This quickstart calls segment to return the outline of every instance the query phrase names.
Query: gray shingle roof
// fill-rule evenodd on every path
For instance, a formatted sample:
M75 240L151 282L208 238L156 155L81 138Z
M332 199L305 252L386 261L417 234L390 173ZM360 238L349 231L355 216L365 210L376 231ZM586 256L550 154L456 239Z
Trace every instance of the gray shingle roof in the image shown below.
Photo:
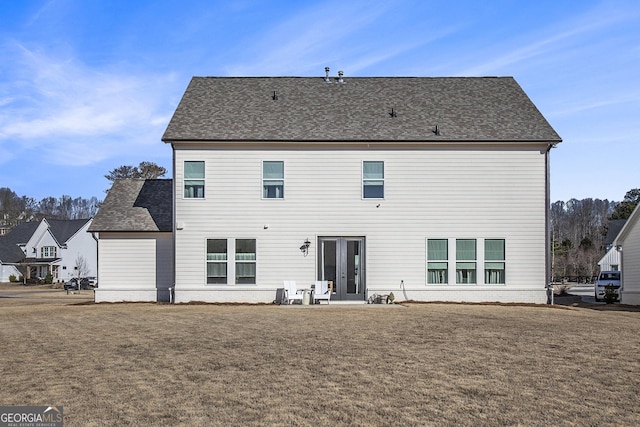
M16 263L21 261L25 256L17 244L26 244L36 230L40 222L27 222L16 225L10 232L3 236L0 236L0 261L4 263Z
M611 245L614 241L623 227L627 220L628 219L615 219L610 221L607 228L607 232L605 238L605 245Z
M142 179L119 179L114 182L88 230L92 232L118 231L127 232L137 232L156 231L171 232L173 228L172 211L172 179L164 179L146 180Z
M63 244L66 242L82 228L90 219L66 220L56 220L52 219L47 221L50 226L50 230L58 242L58 243Z
M393 141L448 141L473 142L510 141L561 142L560 138L514 79L510 77L363 77L345 78L345 83L326 83L323 78L293 77L193 77L164 134L163 141ZM440 135L434 132L437 125Z

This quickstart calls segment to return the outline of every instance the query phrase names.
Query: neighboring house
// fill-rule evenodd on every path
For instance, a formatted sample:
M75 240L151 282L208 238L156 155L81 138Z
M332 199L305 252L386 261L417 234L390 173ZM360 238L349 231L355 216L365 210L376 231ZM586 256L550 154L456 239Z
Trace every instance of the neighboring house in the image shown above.
M136 301L169 301L173 278L172 203L172 180L121 179L114 182L89 229L98 239L99 256L98 261L99 286L95 291L95 302Z
M640 304L640 203L628 219L613 243L614 247L620 248L621 256L621 268L622 284L621 303L626 304L632 304L636 305Z
M87 231L92 219L72 220L50 220L44 219L38 222L31 222L21 223L12 228L10 232L0 238L0 282L8 282L10 276L23 277L25 281L32 279L43 279L48 273L52 274L54 282L65 281L80 275L90 277L96 275L97 263L97 243Z
M275 77L237 78L195 77L191 81L162 138L173 150L175 302L272 302L284 280L296 280L298 288L309 288L317 279L335 282L331 301L366 301L370 295L395 293L396 300L545 302L549 270L548 258L549 152L561 139L513 78L326 78ZM101 290L107 269L101 245Z
M600 271L613 271L620 270L620 253L613 244L613 242L626 222L625 218L620 220L611 220L608 226L607 233L605 237L605 244L606 252L605 254L598 263Z

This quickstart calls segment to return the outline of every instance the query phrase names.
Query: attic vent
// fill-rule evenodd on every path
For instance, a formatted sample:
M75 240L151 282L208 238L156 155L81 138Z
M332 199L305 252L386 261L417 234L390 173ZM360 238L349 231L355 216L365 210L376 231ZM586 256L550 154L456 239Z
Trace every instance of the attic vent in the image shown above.
M277 91L273 91L272 99L274 100L278 100L278 98Z
M325 74L324 81L327 83L331 83L331 81L329 77L330 68L329 67L325 67Z
M439 136L441 136L441 133L438 125L436 125L434 130L433 131L434 135Z
M343 71L338 71L338 83L344 83L343 75L344 75Z
M397 117L397 113L394 108L392 108L389 114L391 118L393 118Z

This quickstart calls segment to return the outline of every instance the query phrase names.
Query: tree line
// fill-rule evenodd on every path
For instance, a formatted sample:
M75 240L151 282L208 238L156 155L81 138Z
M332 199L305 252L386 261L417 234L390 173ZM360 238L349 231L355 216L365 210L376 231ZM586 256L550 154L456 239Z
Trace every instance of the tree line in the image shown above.
M605 239L610 221L616 219L627 219L640 200L640 189L633 189L627 192L622 202L587 198L582 200L572 199L566 202L562 201L557 201L550 206L551 258L553 278L572 277L587 281L598 273L598 262L606 253Z

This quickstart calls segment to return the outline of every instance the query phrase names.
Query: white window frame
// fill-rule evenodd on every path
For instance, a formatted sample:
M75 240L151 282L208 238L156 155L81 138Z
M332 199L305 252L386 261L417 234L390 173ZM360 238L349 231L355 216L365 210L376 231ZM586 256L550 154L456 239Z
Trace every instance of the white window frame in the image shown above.
M368 160L362 161L361 172L362 183L361 184L361 193L362 199L383 200L385 197L385 161L381 160ZM382 178L365 178L365 163L382 163ZM382 192L382 197L366 197L365 191L366 183L371 183L373 182L381 182Z
M428 286L448 285L450 278L449 270L450 266L449 255L449 251L450 243L448 238L427 238L426 240L427 270L426 268L427 274L426 282ZM446 257L442 259L429 258L429 241L445 241L447 246ZM444 264L446 265L445 272L445 282L429 282L430 274L430 269L429 265L432 263Z
M235 238L234 241L234 266L235 280L234 280L237 285L253 285L257 284L257 239L253 238ZM239 267L241 265L253 265L253 283L239 283L240 278ZM239 240L253 241L254 248L254 252L252 253L247 252L241 253L238 252L238 242ZM239 256L243 254L249 255L249 257L245 257ZM242 276L245 277L252 277L250 276ZM250 255L254 255L251 257Z
M188 199L192 200L195 199L199 200L201 199L205 199L206 191L206 162L202 160L183 160L183 199ZM202 178L186 178L186 163L202 163L203 169L203 174ZM192 195L194 196L188 196L187 191L187 181L194 183L201 182L202 192L202 196Z
M44 246L42 247L41 248L41 258L56 258L57 256L57 247L55 246Z
M205 241L205 283L208 285L212 285L216 286L229 284L229 239L225 238L207 238ZM224 283L214 283L216 282L209 283L209 264L225 265L226 271L225 279ZM208 250L209 242L213 240L225 241L225 247L226 251L224 255L224 259L209 259L209 254Z
M262 163L262 189L261 191L262 199L271 200L283 200L285 191L285 162L281 160L264 160ZM282 163L282 178L265 178L265 163ZM265 191L266 183L270 182L282 182L282 194L278 197L268 197Z
M485 238L482 243L483 251L483 276L484 284L493 286L498 285L506 285L507 278L506 277L506 268L507 264L506 260L507 254L507 244L506 239L502 238ZM501 260L495 259L487 259L486 241L503 241L503 257ZM491 283L490 280L487 280L487 269L488 264L502 264L502 275L503 281L496 283Z
M257 284L257 263L258 239L254 237L207 237L204 242L205 260L205 272L204 283L208 286L231 286L235 285L242 286L253 286ZM224 283L209 283L209 263L224 264L226 267L226 279ZM212 240L226 241L226 251L224 259L209 259L208 248L208 242ZM253 268L254 278L253 283L238 283L240 276L238 269L241 264L254 264ZM252 256L247 257L239 256L243 253L236 252L238 247L237 242L240 240L253 240L255 251Z
M455 269L455 279L456 285L478 285L478 238L456 238L455 241L456 260ZM458 259L458 241L474 241L474 259ZM474 282L458 281L458 270L463 270L474 271ZM465 269L458 268L460 264L474 264L474 268L472 269L465 268Z

